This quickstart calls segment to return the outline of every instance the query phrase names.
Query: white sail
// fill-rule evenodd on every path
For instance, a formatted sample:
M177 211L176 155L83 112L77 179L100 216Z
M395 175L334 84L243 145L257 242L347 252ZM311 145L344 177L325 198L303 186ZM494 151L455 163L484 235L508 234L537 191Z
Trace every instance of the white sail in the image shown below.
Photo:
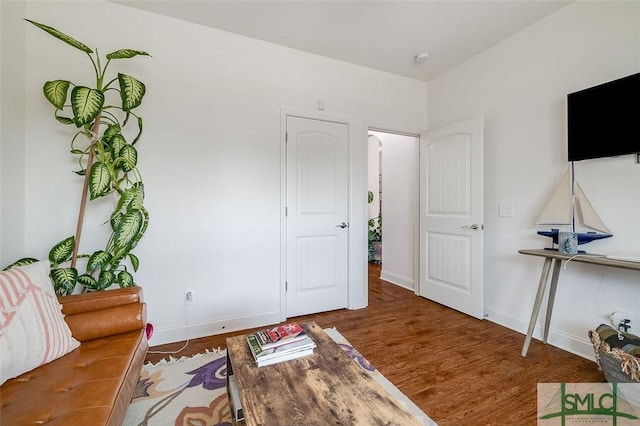
M571 168L569 168L562 178L560 183L536 220L536 225L574 225L573 219L577 221L576 225L582 225L595 230L610 234L611 232L597 213L581 187L579 183L575 182L575 186L573 192L570 176Z
M567 170L558 186L538 217L535 223L537 225L572 225L572 219L573 205L572 200L571 185L569 177L569 170Z
M611 232L596 212L593 206L582 189L579 183L576 182L576 209L578 216L578 221L585 226L604 233L611 234Z

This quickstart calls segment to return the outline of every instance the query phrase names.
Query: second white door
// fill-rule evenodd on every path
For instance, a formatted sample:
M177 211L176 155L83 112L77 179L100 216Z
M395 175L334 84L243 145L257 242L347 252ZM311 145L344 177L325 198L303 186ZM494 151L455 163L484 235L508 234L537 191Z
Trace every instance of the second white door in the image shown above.
M483 117L476 117L421 134L420 152L420 295L477 318L483 318L483 124Z
M347 124L292 116L286 116L286 309L286 316L290 317L347 307L348 283L348 248L349 244L348 193L348 149L349 129Z

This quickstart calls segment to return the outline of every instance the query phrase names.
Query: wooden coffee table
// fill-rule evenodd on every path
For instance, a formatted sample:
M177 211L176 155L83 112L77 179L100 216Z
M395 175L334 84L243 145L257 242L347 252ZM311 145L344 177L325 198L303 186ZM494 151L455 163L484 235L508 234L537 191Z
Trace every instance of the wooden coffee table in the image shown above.
M257 367L249 350L245 334L227 339L227 376L234 376L247 425L326 425L330 424L351 425L418 425L422 424L405 409L373 378L353 361L314 321L301 324L317 345L313 355L264 367Z

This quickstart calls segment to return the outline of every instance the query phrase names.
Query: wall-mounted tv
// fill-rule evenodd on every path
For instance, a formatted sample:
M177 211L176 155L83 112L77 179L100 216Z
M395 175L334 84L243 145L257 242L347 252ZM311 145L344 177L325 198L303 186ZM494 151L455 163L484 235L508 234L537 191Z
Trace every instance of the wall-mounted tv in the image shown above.
M568 161L576 161L580 160L640 153L640 72L629 76L576 92L567 95L568 113Z

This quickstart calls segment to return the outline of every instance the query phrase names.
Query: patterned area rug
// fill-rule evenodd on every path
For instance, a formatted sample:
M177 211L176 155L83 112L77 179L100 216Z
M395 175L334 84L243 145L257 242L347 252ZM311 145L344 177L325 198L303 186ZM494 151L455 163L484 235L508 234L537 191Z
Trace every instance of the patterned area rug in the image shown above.
M140 379L135 390L133 400L125 417L124 426L164 426L171 425L182 426L207 425L224 426L231 425L231 416L226 391L226 350L215 350L187 358L164 360L154 365L145 365L142 370ZM336 329L325 329L331 338L335 341L365 370L399 401L399 403L418 419L423 425L432 426L437 425L433 421L369 363L363 356L359 354Z

